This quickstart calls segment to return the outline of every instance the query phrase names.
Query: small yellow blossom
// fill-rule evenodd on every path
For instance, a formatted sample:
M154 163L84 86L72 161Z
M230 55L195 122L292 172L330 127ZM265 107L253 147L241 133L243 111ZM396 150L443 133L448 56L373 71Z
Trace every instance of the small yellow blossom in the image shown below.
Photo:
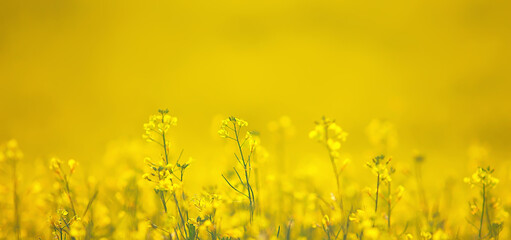
M424 240L428 240L432 239L432 234L430 232L426 232L422 231L420 234L421 235L421 239Z
M384 182L390 182L391 180L391 174L392 174L394 170L389 165L391 159L386 159L384 155L380 155L367 162L366 165L369 169L370 168L373 173L374 174L379 177L380 180Z
M475 173L470 177L464 178L464 182L470 184L472 188L473 187L478 186L480 187L493 188L499 183L499 179L498 179L494 177L493 176L494 169L489 168L491 167L483 168L479 167Z
M172 116L168 115L168 110L159 110L159 114L153 115L149 117L149 122L144 124L143 127L145 131L143 137L146 141L153 142L159 142L159 138L162 138L162 141L166 141L165 136L171 126L177 126L177 118Z
M68 161L68 165L70 169L70 172L71 174L74 173L75 170L77 165L79 164L75 161L77 160L71 159L69 160Z
M244 127L248 126L247 122L241 119L232 116L228 118L224 120L223 119L220 129L219 128L218 133L221 137L225 138L229 138L235 140L236 137L240 138L239 137L241 128ZM248 131L245 138L250 137L250 133Z
M327 145L331 151L337 151L341 146L341 142L345 142L348 134L344 131L343 131L341 127L336 124L334 120L324 117L319 121L315 122L315 126L314 130L310 131L309 138L321 143Z

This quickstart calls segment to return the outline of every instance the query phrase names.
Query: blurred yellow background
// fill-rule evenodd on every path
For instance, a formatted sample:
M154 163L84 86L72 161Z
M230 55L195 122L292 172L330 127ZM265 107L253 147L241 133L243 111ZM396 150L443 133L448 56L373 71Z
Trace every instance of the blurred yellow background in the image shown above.
M414 149L419 149L434 163L443 163L443 168L431 163L429 168L439 170L431 174L447 175L468 160L467 149L474 143L488 146L491 157L500 161L510 158L511 130L511 69L509 65L511 54L511 1L456 0L450 1L216 1L0 1L0 139L17 138L29 162L55 155L65 158L75 158L83 164L98 163L110 146L117 141L141 141L142 125L159 108L169 108L171 114L179 118L178 126L171 132L174 145L196 159L195 169L213 166L219 157L217 129L225 116L234 115L247 120L251 129L260 130L263 142L269 139L267 123L284 115L290 117L296 133L289 143L289 159L306 162L312 154L323 156L322 149L306 137L314 121L325 115L335 119L350 135L343 149L358 166L367 161L365 153L371 147L365 133L366 126L375 118L389 120L397 129L399 144L395 154L397 159L410 161Z

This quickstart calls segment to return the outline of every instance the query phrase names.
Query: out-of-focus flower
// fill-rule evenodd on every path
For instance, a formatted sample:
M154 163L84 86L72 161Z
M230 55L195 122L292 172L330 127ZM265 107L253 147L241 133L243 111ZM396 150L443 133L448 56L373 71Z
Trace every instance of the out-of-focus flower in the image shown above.
M382 121L377 119L373 119L366 129L366 133L371 143L381 151L386 152L393 148L397 145L397 135L394 127L392 123L388 121Z

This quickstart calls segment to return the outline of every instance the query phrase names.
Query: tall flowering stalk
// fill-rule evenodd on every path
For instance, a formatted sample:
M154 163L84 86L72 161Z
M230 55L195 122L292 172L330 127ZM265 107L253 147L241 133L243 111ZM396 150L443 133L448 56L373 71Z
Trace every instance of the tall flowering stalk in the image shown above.
M5 144L0 146L0 162L6 161L7 163L11 165L12 185L12 198L14 210L13 213L14 224L13 222L14 232L16 239L21 239L21 234L19 202L20 202L19 198L18 179L18 173L17 166L19 161L23 158L23 154L19 148L16 140L10 140Z
M235 166L233 168L241 185L244 187L243 191L234 186L223 174L222 176L224 179L232 189L246 197L249 201L250 221L252 223L254 214L256 201L255 194L250 180L252 169L252 165L251 161L256 148L259 142L253 137L253 133L249 131L246 131L244 137L242 134L242 128L248 126L247 122L241 119L232 116L222 121L221 127L217 133L222 137L234 141L239 152L238 154L234 154L238 162L243 169L243 178L239 173ZM248 148L248 153L243 151L244 148Z
M489 234L492 235L491 223L490 218L488 212L487 201L489 190L495 188L499 181L498 179L493 176L494 169L492 169L488 166L487 168L483 168L479 167L475 173L470 177L464 178L464 182L468 183L472 188L477 187L481 188L482 203L480 220L478 234L479 239L483 238L482 233L483 223L485 212L488 219L488 221L490 232Z
M92 236L92 230L85 226L92 223L92 219L88 222L84 220L97 196L98 191L96 189L93 195L89 200L82 214L80 214L75 206L76 200L73 194L71 186L70 188L71 177L75 172L78 166L78 162L73 159L68 160L66 165L61 159L55 157L50 160L50 168L54 173L58 182L61 187L62 188L58 190L63 192L69 203L69 207L60 206L57 210L57 216L50 216L50 223L53 229L53 233L57 239L62 240L71 238L72 239L80 239L86 236Z
M343 208L341 192L340 177L340 173L344 168L347 165L348 161L343 161L339 169L337 165L339 161L339 152L341 145L341 143L346 141L347 133L331 119L324 117L319 121L315 121L315 128L309 134L309 138L316 141L325 146L328 152L330 161L333 169L336 182L338 198L340 199L340 205L341 209Z
M385 159L385 155L379 155L374 158L370 161L366 163L366 165L373 173L373 174L377 176L376 192L375 201L375 213L377 212L378 208L378 204L380 185L381 183L385 183L389 184L391 180L391 176L390 175L394 172L393 168L390 168L389 163L390 163L390 159Z
M180 163L181 153L174 164L169 161L169 155L170 145L167 137L167 133L171 126L176 126L178 118L168 115L168 110L159 110L159 114L151 116L148 123L144 124L145 133L143 134L143 138L149 142L155 143L162 147L163 153L160 160L154 163L149 157L144 160L146 164L151 170L143 175L144 179L155 184L154 191L159 197L165 212L168 213L168 209L167 202L170 198L174 202L180 221L178 221L178 231L182 238L189 239L190 228L192 227L185 218L185 215L181 209L179 201L176 194L177 190L182 188L184 171L189 166L190 162ZM161 230L167 233L170 231L161 228Z

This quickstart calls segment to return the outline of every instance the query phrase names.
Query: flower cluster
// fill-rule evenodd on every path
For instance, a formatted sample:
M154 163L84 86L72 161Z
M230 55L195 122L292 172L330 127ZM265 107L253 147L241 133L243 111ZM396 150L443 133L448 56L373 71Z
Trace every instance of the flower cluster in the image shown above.
M349 220L352 222L357 224L358 231L363 231L365 239L377 239L380 235L380 227L384 224L383 220L377 217L375 213L367 211L361 210L357 210L357 211L349 215Z
M145 134L142 137L148 141L155 143L162 147L163 152L158 162L153 162L150 158L146 157L144 161L150 170L142 175L143 179L155 184L154 191L160 200L164 210L166 220L162 226L158 226L152 222L150 222L152 228L157 229L169 238L173 239L177 237L184 239L196 239L197 233L197 229L193 223L188 222L187 215L187 210L183 209L182 202L186 200L186 194L182 189L184 173L192 161L191 157L185 164L180 162L182 151L173 164L170 161L170 146L166 134L170 126L175 126L177 122L177 118L168 115L168 110L159 110L159 115L155 115L151 116L149 122L144 125ZM177 222L175 220L176 218L171 214L167 203L171 198L177 211L174 213L178 215Z
M490 199L490 189L495 188L499 181L498 179L493 176L494 169L493 169L488 166L487 168L483 168L479 167L475 173L470 177L464 178L464 182L468 183L472 188L477 187L481 187L481 193L482 203L480 207L481 211L478 230L478 235L480 239L484 236L483 231L483 220L486 216L487 222L487 227L489 232L486 234L492 239L499 236L500 232L502 229L502 221L498 218L504 216L507 218L507 212L503 211L499 206L498 202L494 199ZM476 207L475 199L473 203L469 203L471 210L471 214L474 215L479 212L479 208ZM488 206L488 201L493 201L492 205ZM493 214L489 214L490 210L494 212ZM493 216L496 219L492 220ZM499 215L499 213L504 215Z
M11 140L6 143L7 144L0 145L0 162L2 162L6 160L10 160L15 161L19 160L23 158L23 154L21 150L19 149L18 142L15 140Z
M159 114L150 116L149 122L144 124L143 127L145 131L143 138L147 141L152 142L156 142L161 144L165 144L159 142L159 138L166 142L165 135L171 126L177 126L177 118L169 115L168 114L169 111L167 110L159 110Z
M292 149L299 142L294 139L288 143L290 120L285 117L270 125L267 151L258 132L250 130L247 121L234 117L216 121L219 135L232 150L221 156L206 154L212 161L196 168L191 176L186 175L192 160L178 152L168 140L177 121L167 110L160 110L141 128L146 143L140 139L113 142L107 149L103 163L52 158L42 163L36 159L17 161L24 158L15 140L0 145L0 196L0 239L31 239L45 236L56 240L119 239L205 240L268 239L388 240L499 239L510 239L511 229L508 224L511 195L505 191L510 183L510 166L497 160L499 175L490 168L480 168L464 180L474 188L473 193L458 188L460 179L454 171L441 189L442 181L435 173L422 174L421 167L426 163L431 170L436 160L424 162L424 155L415 155L394 164L395 159L390 160L388 152L370 146L361 153L355 154L340 152L347 135L332 119L323 118L315 124L309 136L332 164L336 183L323 164L310 160L316 158L302 149ZM377 144L388 146L388 125L373 124L372 129L381 129L374 133ZM361 162L359 157L376 151L382 154ZM352 156L355 167L342 172L350 160L343 156ZM460 201L469 200L468 209L461 209ZM215 153L209 146L196 146ZM90 175L83 175L82 164ZM221 161L229 156L233 161ZM366 186L370 179L377 180ZM431 178L438 178L436 182L430 182ZM288 159L291 164L282 164ZM393 166L401 170L396 173ZM53 178L44 179L48 174Z
M339 151L341 146L341 142L346 142L347 133L331 119L324 117L319 121L315 121L315 128L309 134L309 138L318 142L326 147L328 151L329 157L335 177L337 189L337 196L333 198L339 200L338 204L341 210L343 208L342 195L341 183L340 174L348 164L350 161L349 159L345 159L342 163L339 163Z
M146 158L144 161L151 170L151 172L143 174L143 178L148 181L156 184L154 189L157 193L160 192L168 192L172 193L177 189L181 188L182 184L180 177L176 173L182 174L178 171L183 170L188 167L189 163L185 163L184 165L177 164L175 165L170 163L166 165L163 159L158 163L153 163L150 158Z
M348 134L344 131L343 131L341 127L336 124L334 120L324 117L319 121L315 121L315 128L309 134L309 138L314 140L320 143L325 145L328 149L332 157L337 158L339 157L339 151L342 142L345 142Z
M239 134L239 130L240 128L248 126L247 122L241 119L232 116L228 118L224 120L223 120L220 128L218 131L218 133L221 137L230 139L235 140L236 135Z
M268 130L273 133L280 133L281 137L290 137L294 135L295 133L295 128L292 123L290 118L286 116L283 116L277 120L269 122L268 125Z
M396 132L392 123L388 121L382 121L377 119L373 119L366 129L366 133L368 137L370 142L379 150L385 152L393 148L397 145L397 136Z
M252 166L252 162L256 148L260 142L257 132L245 131L244 137L242 134L242 128L248 126L247 122L241 119L232 116L222 121L221 126L218 132L220 137L232 140L237 144L237 153L234 154L242 170L240 174L236 167L233 168L239 182L243 189L240 189L234 185L223 174L222 176L229 186L234 190L245 197L249 200L249 205L250 221L252 222L255 209L255 203L256 199L252 182L251 184ZM247 151L247 146L248 148L248 154Z
M155 183L156 185L154 189L157 194L164 193L174 193L175 190L181 188L184 171L191 164L191 159L183 164L179 162L181 155L180 155L175 164L169 163L169 143L166 139L166 134L170 126L175 126L178 118L168 115L168 110L159 110L159 114L151 116L149 122L143 125L145 133L142 137L150 142L158 143L164 149L160 161L155 163L147 156L144 161L151 171L144 174L143 178L148 181ZM162 142L159 142L158 139L162 139Z
M14 227L14 233L17 239L21 239L22 235L20 224L21 220L20 199L19 188L18 163L23 157L23 153L19 148L18 144L16 140L10 140L6 143L0 145L0 163L6 163L9 167L11 171L6 171L2 168L2 176L10 175L12 187L9 191L9 195L12 194L9 199L12 199L12 203L14 216L12 221L8 223ZM9 188L3 182L0 186L0 195L5 195L4 191ZM5 205L2 198L0 198L0 205ZM2 238L1 230L0 232L0 238Z
M479 186L480 187L493 188L499 183L499 179L495 178L493 175L494 169L492 169L488 166L487 168L483 168L479 167L475 173L470 177L468 177L464 178L464 182L470 184L472 188L473 187Z
M390 182L391 180L391 174L395 172L394 168L390 167L389 164L391 160L390 158L386 159L384 155L379 155L374 158L370 161L366 163L366 165L379 179L380 180L384 182Z
M189 217L188 222L194 225L194 227L197 231L197 235L201 238L207 239L209 236L212 240L217 238L217 226L215 217L217 210L220 206L222 201L222 196L217 194L212 194L204 192L198 196L192 198L189 202Z
M72 175L76 170L76 167L79 165L77 161L73 159L69 159L67 162L67 172L65 169L63 165L63 161L57 157L53 157L50 161L50 170L51 170L55 173L59 180L63 180L67 181L68 180L68 176Z
M49 167L53 172L56 177L57 182L56 186L58 187L53 200L58 208L56 216L50 216L49 221L56 239L62 240L70 237L73 239L82 239L94 229L85 227L93 220L87 218L87 220L83 219L86 216L95 200L97 195L97 188L91 198L87 200L78 198L74 195L77 195L71 184L71 176L75 173L76 169L79 164L75 159L69 159L65 165L62 160L56 157L51 158ZM79 205L84 202L86 203L83 212L79 212ZM98 228L101 224L97 224Z
M212 194L204 192L199 196L192 198L191 203L194 209L198 212L198 216L202 219L210 219L214 217L216 210L220 205L223 199L221 195L216 194Z

